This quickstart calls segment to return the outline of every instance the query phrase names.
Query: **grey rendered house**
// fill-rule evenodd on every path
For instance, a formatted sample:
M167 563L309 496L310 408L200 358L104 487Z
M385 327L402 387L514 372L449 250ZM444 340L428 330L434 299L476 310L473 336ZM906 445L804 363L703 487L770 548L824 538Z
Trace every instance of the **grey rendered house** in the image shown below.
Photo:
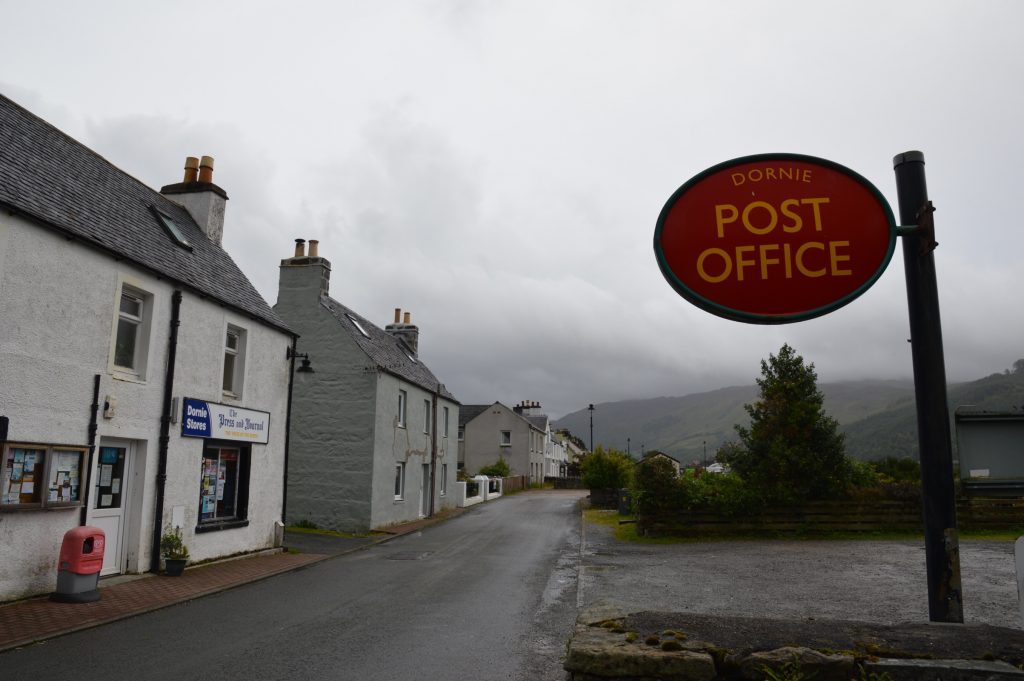
M297 240L295 255L281 261L278 300L273 310L300 334L299 346L314 371L296 373L292 402L286 512L288 523L307 521L324 528L348 531L363 531L428 516L441 509L453 506L457 458L456 428L459 416L459 403L418 356L419 331L406 312L404 320L396 309L394 323L381 328L329 296L330 261L318 255L318 243L310 240L308 256L302 240Z
M509 465L513 476L526 475L531 483L542 483L544 479L544 450L546 417L532 414L532 409L526 402L511 409L499 401L489 405L464 405L467 418L460 420L459 437L460 461L468 475L475 475L482 467L495 463L502 457Z

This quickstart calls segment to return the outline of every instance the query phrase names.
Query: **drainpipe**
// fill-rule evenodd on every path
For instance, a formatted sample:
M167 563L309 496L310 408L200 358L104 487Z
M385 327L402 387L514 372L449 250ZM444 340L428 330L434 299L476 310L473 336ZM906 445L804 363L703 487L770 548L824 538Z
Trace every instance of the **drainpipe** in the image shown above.
M180 323L180 310L182 298L182 290L175 290L172 296L172 311L170 323L166 374L165 378L159 442L158 469L156 480L156 497L150 567L150 571L158 573L160 562L160 542L163 526L163 516L168 454L170 435L172 399L178 337L178 330Z
M429 515L433 516L435 509L436 483L437 453L437 437L438 423L437 419L438 403L440 384L438 384L438 388L432 392L432 416L433 426L431 430L431 492L429 508Z
M89 492L91 488L91 475L93 464L98 426L99 395L101 379L101 375L97 374L94 378L93 400L88 431L88 453L84 479L84 485L81 489L81 506L79 523L81 527L86 525L89 502Z
M281 522L286 525L287 494L290 442L291 420L293 397L293 387L295 372L295 368L296 348L297 338L293 336L292 340L289 367L289 375L286 414L284 456L284 463L281 510Z

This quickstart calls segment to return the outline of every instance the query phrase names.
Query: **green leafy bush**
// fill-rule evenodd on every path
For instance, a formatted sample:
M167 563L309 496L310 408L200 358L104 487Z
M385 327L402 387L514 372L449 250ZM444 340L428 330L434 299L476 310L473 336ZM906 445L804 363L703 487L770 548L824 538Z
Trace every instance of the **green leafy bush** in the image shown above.
M630 487L635 461L625 453L614 449L598 446L595 450L585 456L581 464L583 486L589 489L618 489Z
M637 512L640 516L703 511L718 513L725 516L754 512L763 506L763 499L755 490L734 473L706 474L694 476L676 476L673 466L664 458L652 458L646 460L637 467L634 500Z
M499 457L498 461L493 464L481 468L478 474L493 477L509 477L511 471L508 463L501 457Z

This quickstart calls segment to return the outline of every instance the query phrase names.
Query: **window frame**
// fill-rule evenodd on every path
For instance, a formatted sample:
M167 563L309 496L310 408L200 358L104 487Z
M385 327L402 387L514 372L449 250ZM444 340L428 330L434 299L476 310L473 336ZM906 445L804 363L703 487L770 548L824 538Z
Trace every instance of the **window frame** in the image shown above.
M5 442L0 451L0 512L31 510L46 510L81 507L83 500L83 487L86 475L86 455L89 447L48 443ZM17 450L22 450L23 459L30 449L33 453L32 481L25 481L24 465L17 481L19 487L19 501L6 503L9 497L17 455ZM66 470L57 468L61 454L77 455L77 461ZM69 500L51 499L50 494L67 487L68 494L77 489L75 497ZM20 498L24 495L20 491L25 482L32 482L34 498L24 503ZM61 485L57 485L57 478L62 471L68 474ZM77 485L70 484L77 479Z
M440 496L444 497L447 493L447 471L448 463L441 463L441 474Z
M252 455L251 444L243 442L214 439L204 439L200 463L199 492L195 533L202 533L249 526L248 514L252 466ZM233 450L237 452L236 467L234 478L234 509L232 515L228 516L203 518L203 508L204 498L212 495L203 493L205 478L209 477L209 471L207 467L207 453L217 449L217 474L221 471L220 458L224 450ZM219 476L213 481L214 510L218 502L216 496L219 480ZM226 479L224 487L228 486Z
M431 401L428 399L424 399L424 423L423 430L424 434L430 434L431 430Z
M109 371L119 379L142 382L146 380L154 301L154 295L142 288L126 281L121 281L117 287L112 324L109 363ZM134 326L134 345L131 362L132 366L119 363L118 341L123 323ZM127 297L138 302L139 308L138 314L123 311L122 304Z
M501 447L509 447L512 445L511 436L511 430L500 430L499 433L499 443Z
M403 389L399 389L398 402L398 414L397 416L398 420L397 425L401 428L406 428L407 412L407 406L408 400L407 391Z
M224 396L231 398L239 399L243 396L246 361L247 337L247 329L233 324L228 324L225 329L223 350L222 381L221 389ZM228 356L232 357L231 366L231 386L226 386L229 363ZM233 336L236 340L236 347L232 349L228 344L228 340Z
M394 497L394 501L404 501L405 485L405 462L396 462Z
M443 406L442 410L443 416L443 438L446 439L449 437L450 430L449 429L449 421L450 411L448 406Z

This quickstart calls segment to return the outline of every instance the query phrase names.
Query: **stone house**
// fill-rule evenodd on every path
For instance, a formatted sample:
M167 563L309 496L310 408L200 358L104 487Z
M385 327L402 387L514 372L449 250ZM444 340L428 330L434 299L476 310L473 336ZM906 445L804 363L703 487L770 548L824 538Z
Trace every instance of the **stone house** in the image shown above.
M483 467L497 462L500 458L507 462L513 476L526 475L531 484L544 482L545 446L547 416L531 413L541 407L535 403L522 403L511 409L499 401L489 405L465 405L460 417L459 434L460 463L468 475L474 475Z
M287 507L288 523L305 522L336 530L363 531L429 516L439 510L454 506L457 453L455 430L459 417L459 403L419 357L419 329L411 321L410 313L396 309L394 322L382 329L329 295L330 261L318 255L318 242L310 241L307 255L304 240L298 240L294 256L281 261L278 300L273 310L301 335L301 347L314 372L297 374L293 392Z

